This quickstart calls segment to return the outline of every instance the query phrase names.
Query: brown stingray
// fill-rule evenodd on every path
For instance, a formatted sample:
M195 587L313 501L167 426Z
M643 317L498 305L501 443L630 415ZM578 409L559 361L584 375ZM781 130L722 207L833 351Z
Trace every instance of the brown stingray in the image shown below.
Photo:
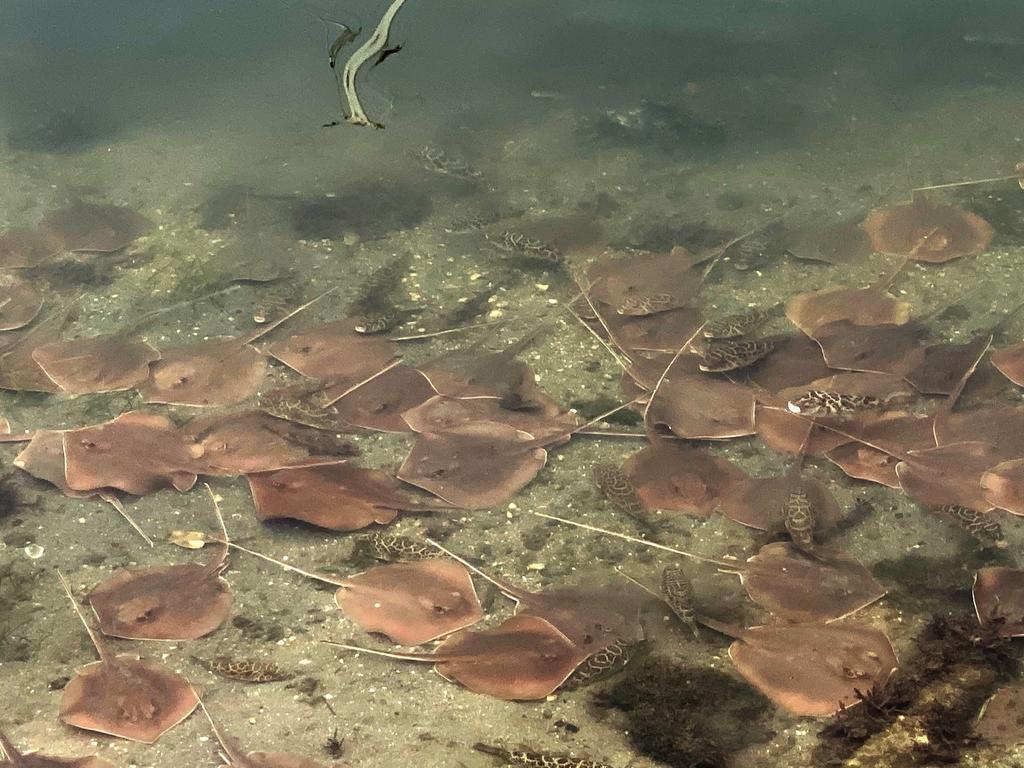
M981 253L989 246L993 233L991 226L982 218L956 206L932 204L922 197L918 197L912 203L872 210L862 225L869 236L873 247L883 253L901 255L916 261L942 263L959 257Z
M1005 747L1012 747L1024 741L1024 683L1014 682L1000 687L984 704L974 731L975 735L981 737L985 742Z
M150 364L148 380L137 387L145 402L210 407L232 405L243 401L255 394L264 378L266 367L265 357L257 350L237 337L219 337L196 344L162 350L160 359Z
M0 273L0 331L8 331L20 328L30 323L37 315L42 307L43 299L42 295L37 288L27 281L10 273Z
M655 440L652 444L630 457L624 468L644 506L650 510L657 509L679 511L706 517L712 513L722 497L730 493L735 486L747 477L740 469L726 459L675 440Z
M65 463L63 439L63 431L37 430L31 441L14 459L13 464L36 478L50 483L60 489L64 494L72 497L85 498L93 495L94 491L75 491L67 485L65 474Z
M758 626L747 630L730 646L729 654L738 672L770 699L793 714L804 716L827 716L859 702L857 694L883 684L899 663L886 634L869 627L849 624L839 625L815 624Z
M139 237L152 229L153 225L147 218L126 207L103 204L94 204L76 200L67 207L49 212L42 219L40 230L59 241L65 250L75 252L92 252L101 253L118 251L126 247Z
M676 436L689 439L727 439L754 434L755 396L751 389L724 379L685 373L676 373L674 369L666 375L651 400L647 413L648 424L666 426Z
M591 297L614 309L633 297L670 292L677 307L692 299L701 286L701 270L694 269L701 259L680 246L676 246L666 253L621 255L612 253L605 256L592 264L587 273Z
M340 588L336 595L336 601L344 613L365 630L384 634L395 643L408 646L421 645L477 623L484 615L467 569L456 561L431 559L408 562L399 562L378 566L360 574L339 581Z
M820 346L802 333L797 333L784 343L778 345L771 355L761 361L747 374L750 381L769 392L775 392L808 384L813 381L827 377L834 373L825 363Z
M993 351L990 358L992 363L1005 377L1018 386L1024 386L1024 341L1020 343Z
M867 441L870 445L855 440L847 442L846 436L831 432L845 442L825 453L826 457L838 466L850 477L872 481L893 488L900 488L900 483L896 473L896 467L899 462L898 454L903 451L924 450L935 446L934 433L934 420L931 416L893 413L881 414L879 418L854 424L844 423L841 428L848 435L852 435Z
M1 729L0 732L0 746L4 759L0 759L0 768L114 768L113 764L96 756L76 758L61 758L35 753L24 754L17 750L13 743Z
M977 408L952 412L938 411L934 421L934 436L937 445L946 445L967 441L974 441L989 444L1000 462L1024 456L1024 410L1008 404L987 404Z
M437 394L425 376L411 366L397 365L354 389L347 388L335 394L336 387L329 391L330 403L336 410L339 417L358 427L388 432L407 432L412 431L402 416L405 412L420 405Z
M748 478L737 484L731 492L722 498L720 506L722 514L738 523L755 529L776 533L784 531L784 505L791 492L797 488L806 493L815 512L815 530L826 531L836 526L842 517L842 512L836 500L825 484L815 478L800 474L792 468L781 476L762 478ZM793 467L799 467L799 458Z
M757 435L773 450L780 453L799 454L802 448L807 456L820 456L848 442L848 439L828 430L823 426L815 425L809 439L807 438L808 426L807 418L790 412L783 404L784 400L781 395L774 405L758 403L755 412L755 426ZM815 417L816 422L830 423L833 419ZM804 387L784 391L782 392L807 391ZM878 416L865 414L861 418L866 420Z
M640 610L646 598L632 591L626 591L616 586L607 585L591 587L579 586L555 587L539 592L530 592L493 577L428 538L428 542L494 585L505 595L516 602L517 615L537 616L548 621L588 655L608 646L614 642L638 642L644 638L644 631L639 619Z
M227 736L212 718L204 703L200 699L200 705L224 752L220 756L224 762L220 768L324 768L323 764L305 757L289 753L274 752L270 753L258 751L246 753L238 740ZM352 768L348 764L332 763L330 768Z
M342 644L333 644L346 649L393 658L434 664L437 672L446 679L460 684L472 691L505 700L541 700L552 694L591 653L580 648L548 621L535 616L517 615L490 629L477 632L464 630L446 638L432 654L392 653Z
M1024 459L1014 459L997 464L983 473L980 481L985 499L992 506L1019 515L1024 515Z
M47 375L65 392L72 394L86 394L110 392L131 389L147 379L150 363L160 359L160 353L146 342L119 333L88 338L54 342L36 347L31 354L33 358Z
M910 304L892 297L886 290L892 277L888 276L873 286L861 289L845 288L832 288L801 294L788 302L786 306L786 315L803 333L816 338L816 331L826 325L843 320L853 325L871 326L892 324L901 325L910 320Z
M63 432L66 483L72 490L87 491L104 488L114 488L139 497L169 486L183 492L190 489L197 479L203 447L194 442L167 417L134 410L102 424Z
M355 327L360 321L351 317L297 332L285 341L272 343L266 351L272 356L297 372L309 378L331 381L339 385L357 383L379 371L392 361L396 353L396 346L384 337L356 333Z
M999 622L999 634L1005 637L1015 637L1024 636L1024 571L1015 568L1003 567L985 567L977 571L973 588L973 600L977 616L981 623Z
M0 350L0 388L17 391L31 391L57 393L62 389L45 373L33 357L34 348L58 340L70 313L69 306L44 318L28 329L15 341Z
M162 664L125 655L115 656L106 648L100 637L88 624L63 576L58 573L67 594L99 654L100 661L82 667L63 689L59 715L62 722L75 727L145 743L154 743L164 732L188 717L198 704L198 698L187 681Z
M783 244L787 252L798 259L823 262L836 265L845 265L861 261L871 253L871 243L865 232L856 221L838 223L823 227L806 227L790 233Z
M271 471L283 468L335 463L342 457L354 455L359 451L353 444L338 437L335 433L276 418L260 411L244 411L227 414L217 413L194 419L183 427L183 433L203 448L201 461L201 474L231 476Z
M61 249L61 243L59 239L45 232L26 228L9 228L0 235L0 269L21 269L39 266L58 254Z
M995 507L988 500L982 484L982 477L986 471L997 464L1000 459L989 444L981 442L961 442L905 453L896 467L896 474L905 493L919 503L926 505L940 506L948 504L959 504L982 513Z
M418 435L411 451L398 471L399 479L428 491L455 506L467 509L485 509L504 503L533 479L546 464L547 452L537 439L508 425L491 422L472 422L443 433L422 433Z
M412 499L402 492L399 483L391 476L379 470L359 468L343 462L309 467L287 468L247 476L253 496L257 518L261 520L296 519L324 528L341 531L357 530L375 523L384 525L393 522L400 511L423 511L439 508Z
M220 553L205 564L196 563L142 568L121 568L90 591L89 600L103 633L109 636L131 639L192 640L209 634L219 628L230 615L232 602L232 588L222 576L228 566L228 540L216 499L210 491L224 537Z
M818 327L812 335L821 348L826 364L832 368L843 370L873 372L906 375L921 365L925 355L921 342L927 331L923 324L913 321L902 324L858 325L846 320L838 320Z
M683 307L643 317L631 317L618 314L599 304L598 310L612 341L632 357L632 350L664 350L671 354L685 342L703 322L701 311L692 307Z
M846 617L885 596L886 590L857 559L836 548L821 546L815 549L815 557L808 557L789 542L775 542L766 545L741 568L736 570L746 591L753 601L781 619L793 622L832 622Z
M456 430L465 424L484 421L501 423L530 434L537 438L554 437L564 434L576 425L575 419L558 408L515 410L502 407L500 397L455 398L437 395L404 412L401 416L411 431L418 433L438 433Z

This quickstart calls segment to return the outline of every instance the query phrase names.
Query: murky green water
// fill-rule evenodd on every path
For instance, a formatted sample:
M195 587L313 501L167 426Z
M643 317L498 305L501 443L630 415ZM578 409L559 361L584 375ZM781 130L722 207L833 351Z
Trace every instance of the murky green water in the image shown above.
M478 2L406 0L378 46L369 39L391 2L152 2L7 0L0 4L0 256L2 267L34 290L42 311L0 334L0 412L14 431L79 429L139 410L169 418L172 430L202 416L262 405L299 421L324 414L272 393L311 382L273 356L240 402L213 408L147 403L138 391L157 353L141 361L142 379L103 393L32 392L16 363L41 344L124 332L113 345L146 344L161 352L223 336L249 339L304 302L329 293L254 345L262 351L303 329L354 315L402 338L480 324L482 328L396 343L403 362L423 369L468 346L470 361L526 338L519 353L552 403L592 419L633 396L611 351L567 311L601 254L636 260L680 246L700 255L753 230L717 260L692 302L705 320L751 308L771 309L809 290L870 285L899 261L865 244L863 254L833 264L801 258L799 234L849 223L833 248L845 254L869 210L907 203L916 187L1012 174L1024 157L1024 7L1014 2L818 2L814 0ZM235 593L230 619L199 640L163 642L110 639L111 650L161 661L197 684L216 721L248 750L285 751L362 768L500 765L473 743L574 755L617 766L1018 765L1020 722L972 728L987 698L1017 682L1018 641L999 641L977 621L970 591L978 568L1015 567L1024 536L1017 516L998 509L999 547L894 488L851 478L819 454L802 467L834 496L841 520L823 542L859 560L888 594L835 625L862 624L887 635L901 663L898 682L843 721L794 714L737 672L725 634L680 623L660 604L645 606L643 650L615 677L527 703L474 694L420 665L358 655L322 643L327 640L392 649L337 609L332 589L236 551L226 575ZM194 489L122 497L127 514L156 542L151 548L107 502L67 495L13 464L23 443L0 448L0 726L18 747L60 755L97 754L118 766L215 765L216 741L207 721L195 713L150 746L72 728L57 719L67 682L97 656L55 577L60 568L80 597L116 570L209 559L166 544L168 531L216 531L204 479L219 496L227 528L236 542L338 580L376 565L361 531L338 533L292 521L260 522L247 480L204 471ZM695 479L692 456L663 484L708 500L700 515L668 510L638 521L597 490L595 465L622 465L645 446L641 407L598 426L627 436L579 434L550 451L535 477L486 508L398 516L395 531L434 539L507 582L534 590L569 585L626 585L616 568L654 586L672 554L537 518L539 512L609 528L720 562L741 564L782 532L753 530L720 513L723 467ZM1022 303L1024 279L1024 193L1013 179L928 193L986 219L993 233L977 253L936 264L912 260L896 275L891 293L926 322L920 342L966 342ZM786 623L749 600L737 577L713 564L682 560L699 614L742 628ZM310 456L359 449L358 466L396 473L415 442L412 434L318 424L317 438L292 436ZM684 441L701 457L715 456L750 477L782 474L794 461L743 430L735 439ZM1020 406L1020 388L1002 378L985 357L957 405L965 413ZM90 224L107 245L91 247L65 212L82 203L135 212L146 219L130 236ZM293 676L259 685L224 678L199 662L221 657L272 662ZM488 625L510 617L513 605L492 584L476 581ZM977 443L1006 443L1007 409L979 436L968 415L960 427ZM363 50L354 89L370 126L356 126L344 65ZM1006 348L1022 339L1024 318L1011 315L992 343ZM756 333L766 337L796 332L779 307ZM942 398L911 395L914 413L936 413ZM942 249L928 227L906 251ZM156 461L149 437L133 453L150 469ZM22 227L38 238L36 252L10 238ZM861 675L831 649L824 654L849 678ZM513 396L506 411L537 410ZM667 276L659 292L686 290ZM224 378L244 380L240 362Z

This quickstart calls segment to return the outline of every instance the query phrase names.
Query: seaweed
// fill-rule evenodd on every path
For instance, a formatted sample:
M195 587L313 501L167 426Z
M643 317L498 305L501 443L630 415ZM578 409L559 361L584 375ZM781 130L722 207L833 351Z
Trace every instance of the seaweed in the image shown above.
M629 722L628 732L633 745L638 752L666 765L681 768L725 768L735 753L754 744L766 741L771 735L764 720L769 708L767 700L734 677L716 670L678 665L662 657L650 656L639 663L630 666L621 680L608 689L595 695L593 706L619 710L625 714Z
M1008 680L1017 672L1019 653L1013 650L1008 640L1000 636L998 624L980 625L973 616L964 614L955 616L935 615L916 637L913 652L883 685L858 694L860 701L858 705L841 710L821 732L813 763L822 766L839 765L854 757L861 763L883 768L957 762L964 751L976 742L971 733L977 713L1000 682Z

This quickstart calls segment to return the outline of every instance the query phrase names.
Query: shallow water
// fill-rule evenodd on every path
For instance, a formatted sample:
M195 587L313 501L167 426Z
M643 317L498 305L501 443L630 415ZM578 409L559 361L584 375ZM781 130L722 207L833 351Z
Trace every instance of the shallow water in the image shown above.
M435 329L468 299L491 295L466 323L509 319L483 336L492 351L541 329L522 355L553 400L593 417L623 400L617 361L563 308L577 293L571 278L607 249L707 249L754 228L859 221L873 208L906 202L913 187L1013 174L1024 133L1024 10L1018 2L742 0L728 2L406 2L390 37L403 48L357 81L368 114L387 128L348 126L326 53L336 20L364 32L339 55L339 67L381 17L389 3L220 2L143 3L6 0L0 15L0 228L37 226L45 213L75 200L124 206L150 219L154 228L116 253L77 255L24 273L43 294L44 315L76 299L64 339L117 332L157 308L176 307L141 327L141 336L158 349L259 330L263 315L276 316L329 289L334 291L269 339L345 316L373 276L398 260L401 266L387 302L424 309L395 331L408 336ZM329 763L323 744L335 733L344 740L342 760L356 767L494 765L496 759L470 749L474 742L569 753L616 765L798 766L822 764L825 718L798 718L767 700L734 671L725 637L703 628L696 637L658 607L645 612L650 653L610 680L535 702L511 703L471 693L419 666L354 655L323 644L324 639L392 647L340 614L329 589L237 552L227 576L236 593L232 619L211 635L191 642L110 641L116 651L160 659L198 684L217 721L249 750L292 751ZM203 485L124 499L130 515L157 543L150 548L107 503L68 497L12 465L21 445L0 445L5 466L0 496L0 724L19 746L62 755L98 754L119 766L213 765L215 746L208 724L196 714L148 746L72 729L57 720L61 688L95 654L53 574L61 568L80 595L121 567L191 561L196 558L161 541L169 530L215 530ZM579 436L554 449L536 479L495 509L398 517L397 530L433 538L507 580L534 589L568 583L617 583L616 566L653 584L672 558L651 549L543 521L533 511L569 517L718 559L745 560L769 539L724 517L661 513L652 534L600 496L591 477L595 464L621 463L643 446L643 437ZM847 519L828 540L866 564L889 593L855 618L888 634L900 659L913 659L926 623L935 616L974 617L970 590L978 567L1016 564L1024 533L1015 515L997 512L1007 547L990 548L895 490L849 478L823 458L808 458L805 470L828 485ZM938 264L911 263L892 288L919 316L954 305L930 320L931 340L965 341L1019 304L1024 277L1024 192L1012 180L933 193L931 200L965 206L990 222L995 236L982 254ZM804 261L768 245L727 252L702 291L706 317L774 304L829 285L866 286L891 268L894 258L875 253L846 266ZM358 533L336 534L297 523L257 521L245 478L210 478L234 540L311 570L346 576L372 566ZM195 407L147 405L131 390L83 396L2 391L0 409L15 431L89 426L140 408L187 422ZM714 566L685 562L703 611L749 627L775 621ZM906 765L941 728L907 734L890 728L834 765ZM782 471L792 462L754 438L694 442L756 477ZM250 685L217 677L191 659L221 656L268 659L299 674L291 681ZM413 444L410 435L363 431L344 436L360 447L359 465L395 471ZM1016 765L1022 750L972 740L947 749L965 765ZM569 268L496 248L502 229L558 245ZM1019 405L1020 393L983 362L968 401ZM481 336L454 334L401 347L405 360L419 365ZM511 602L480 581L481 601L492 623L511 614ZM261 392L302 380L272 360ZM942 717L975 718L985 697L980 695ZM997 347L1022 339L1024 317L1010 320ZM1017 676L1012 670L971 690L987 694ZM762 332L789 332L787 319L777 315Z

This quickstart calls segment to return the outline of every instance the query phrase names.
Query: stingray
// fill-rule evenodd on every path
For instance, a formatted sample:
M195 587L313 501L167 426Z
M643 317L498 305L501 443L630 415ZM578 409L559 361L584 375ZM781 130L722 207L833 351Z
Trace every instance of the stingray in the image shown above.
M160 353L146 342L132 338L122 333L89 338L53 342L36 347L32 353L32 357L47 376L55 382L63 392L76 395L111 392L131 389L146 380L149 375L149 365L160 358Z
M27 281L11 273L0 273L0 331L8 331L17 329L27 325L37 316L42 306L43 298L39 290Z
M323 768L322 764L310 759L290 753L272 752L245 752L237 740L227 736L215 722L201 699L199 703L223 751L220 757L224 764L219 768ZM351 768L347 764L333 763L329 768Z
M1000 461L1013 459L1024 456L1024 410L1008 404L991 404L967 410L958 411L940 410L935 416L933 430L936 445L945 445L967 441L981 442L990 445Z
M847 553L832 547L816 547L814 558L808 557L789 542L775 542L766 545L741 568L735 570L751 600L783 620L793 622L832 622L846 617L882 598L887 590L874 579L865 566Z
M265 376L266 362L261 352L236 337L219 337L196 344L170 348L161 351L161 358L150 365L148 379L137 388L145 402L209 407L230 405L244 401L256 393Z
M121 250L152 229L153 225L147 218L126 207L103 204L94 204L76 200L67 207L48 212L41 221L40 230L60 242L64 250L75 252L109 253Z
M1004 637L1015 637L1024 636L1024 571L1015 568L1003 567L985 567L977 571L973 588L973 601L979 621L983 624L997 622L999 634Z
M743 630L730 647L729 654L739 674L774 702L795 715L806 716L827 716L860 702L859 693L883 684L899 664L887 635L873 628L851 624L835 625L811 624L761 626Z
M0 269L22 269L40 266L58 254L62 247L59 239L45 232L26 228L9 228L0 235Z
M991 363L1008 379L1016 385L1024 387L1024 342L993 351L990 357Z
M395 365L355 387L350 387L335 396L333 389L328 391L329 405L334 407L339 417L358 427L387 432L407 432L412 431L402 416L405 412L418 406L437 394L426 377L419 371L407 365Z
M702 316L698 309L691 307L684 307L644 317L636 317L622 316L614 313L608 314L605 309L599 306L599 317L604 324L610 338L619 348L624 350L633 358L633 351L643 351L648 350L673 352L693 335L694 330L702 324Z
M861 261L871 253L871 242L857 222L842 222L823 227L812 226L796 230L787 236L784 245L786 251L797 259L823 262L835 265L846 265Z
M430 492L454 506L467 509L484 509L496 506L506 501L535 478L547 462L547 452L540 441L528 434L507 425L494 422L474 422L462 425L448 432L418 434L413 447L398 472L397 478Z
M44 755L36 752L25 754L20 752L2 730L0 730L0 748L2 748L2 754L6 759L0 760L0 768L114 768L113 764L96 756L77 758L63 758Z
M1019 515L1024 515L1024 459L1014 459L997 464L983 473L980 481L985 499L992 506Z
M754 434L755 396L751 389L724 379L713 378L703 375L669 372L651 397L647 417L648 424L666 426L675 436L688 439L727 439Z
M1024 683L1014 682L1002 686L984 703L974 730L975 735L981 737L985 742L1005 747L1012 747L1024 741Z
M952 205L933 205L922 197L916 197L913 203L872 210L862 225L869 236L873 247L882 253L902 255L916 261L940 263L960 257L981 253L989 246L993 233L991 226L977 215Z
M65 431L63 435L66 483L72 490L85 491L106 488L115 488L131 495L142 496L167 487L188 491L196 481L204 450L164 416L134 410L100 425Z
M158 740L163 733L186 718L198 706L198 699L187 681L161 664L126 655L114 656L86 620L65 578L57 572L67 595L96 648L100 661L82 667L63 689L59 714L61 721L75 727L150 744Z
M131 639L192 640L209 634L219 628L230 615L232 600L231 587L222 576L228 566L228 542L216 498L208 487L224 537L220 553L204 564L199 563L141 568L121 568L90 591L89 600L103 633L109 636Z
M806 494L815 512L816 531L826 531L836 526L842 518L842 512L834 497L825 484L815 478L800 474L800 462L799 457L784 475L765 478L747 478L737 484L731 492L722 498L719 506L722 514L734 521L751 528L776 533L784 531L784 505L791 492L798 488Z
M530 592L493 577L429 539L429 543L491 583L516 603L516 611L519 616L536 616L548 621L588 655L617 642L634 643L644 639L644 631L638 618L643 601L634 592L626 592L611 586L584 587L580 586L557 587L538 592Z
M821 348L826 364L832 368L844 370L906 375L920 366L926 355L921 343L928 329L921 322L913 321L904 324L858 325L846 320L839 320L818 327L812 335Z
M347 578L333 578L307 571L237 544L231 544L234 548L306 577L338 587L335 602L356 623L369 632L379 632L404 645L416 645L428 642L469 626L481 620L483 613L468 570L457 562L435 559L390 563Z
M680 511L706 517L712 513L722 497L730 493L736 484L741 483L746 477L742 471L726 459L676 441L659 439L629 458L625 466L625 470L644 506L648 509Z
M488 397L457 398L435 395L419 405L404 412L402 418L413 433L438 433L456 430L464 425L476 422L495 422L504 424L540 438L562 436L576 425L576 420L569 414L564 414L559 407L524 410L513 410L502 407L500 397Z
M816 338L817 329L834 322L845 321L853 325L873 326L887 324L900 325L910 320L910 304L890 296L888 290L899 271L898 267L868 288L858 289L836 287L800 294L786 304L786 315L803 333Z
M357 530L372 524L387 525L394 521L400 511L428 511L446 508L410 499L393 477L379 470L359 468L345 463L334 463L310 467L288 468L262 473L247 475L255 506L257 518L261 520L296 519L324 528L339 531Z
M934 447L934 420L931 416L895 413L883 414L877 419L853 425L843 424L842 429L846 434L825 430L840 440L841 444L827 451L825 456L850 477L867 480L894 488L900 488L900 483L895 471L900 458L895 454L901 451L922 450ZM867 442L848 439L850 434Z
M396 346L385 338L357 333L354 328L358 323L356 319L346 318L298 332L284 341L271 344L266 351L273 357L307 378L330 381L340 386L346 383L352 384L363 380L379 371L395 358Z
M204 449L200 461L202 474L232 476L272 471L284 468L336 463L343 457L355 455L359 450L350 442L340 439L334 431L327 431L280 419L259 411L244 411L233 413L218 413L194 419L183 427L183 433Z
M466 630L455 634L443 641L431 654L386 652L344 644L331 643L345 649L397 659L434 664L437 672L447 680L458 683L472 691L505 700L543 700L556 691L589 655L549 622L536 616L517 615L490 629L477 632Z
M813 381L827 377L835 373L825 364L821 349L813 340L801 333L797 333L784 343L778 345L774 352L746 374L749 380L758 386L770 392L776 392L786 389L808 384Z
M638 255L633 254L623 257L613 255L603 257L590 266L587 273L590 296L614 309L622 307L638 297L665 294L672 298L673 308L683 305L693 297L701 287L701 273L694 269L701 260L682 246L676 246L666 253Z

